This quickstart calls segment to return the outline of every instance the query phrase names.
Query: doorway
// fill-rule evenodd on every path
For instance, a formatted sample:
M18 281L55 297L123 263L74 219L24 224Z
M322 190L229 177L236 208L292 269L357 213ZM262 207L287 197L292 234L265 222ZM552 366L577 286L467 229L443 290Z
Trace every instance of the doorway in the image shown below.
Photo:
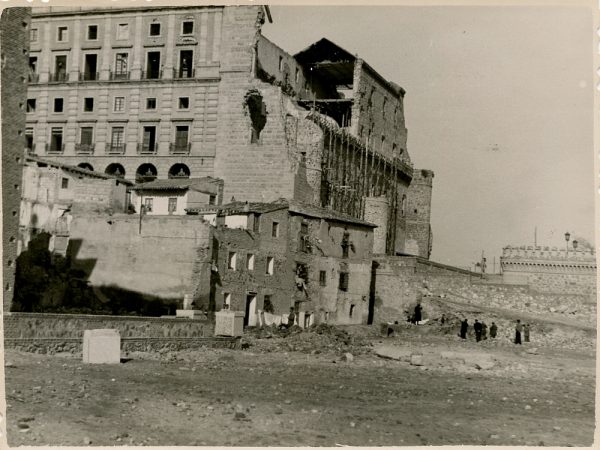
M155 79L160 78L160 52L147 52L147 77L145 78L151 79Z
M97 54L86 54L84 64L84 80L97 80Z
M256 298L257 296L255 292L247 294L245 310L244 322L244 326L256 326L257 317L256 316Z

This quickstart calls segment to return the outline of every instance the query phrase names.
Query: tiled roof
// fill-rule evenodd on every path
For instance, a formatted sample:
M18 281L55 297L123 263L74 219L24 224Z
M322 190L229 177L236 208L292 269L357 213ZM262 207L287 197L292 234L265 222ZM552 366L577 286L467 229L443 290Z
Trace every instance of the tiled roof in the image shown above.
M71 165L66 164L59 162L37 157L38 156L26 155L26 161L35 163L39 166L47 166L59 168L72 173L93 178L97 178L109 180L110 179L118 180L119 182L130 186L134 184L133 182L116 176L100 172L94 171Z
M131 189L139 191L160 190L192 190L205 193L216 194L218 193L218 186L221 181L220 179L209 177L203 178L178 178L154 180L152 181L138 184Z
M349 223L361 225L368 227L376 227L378 226L370 222L359 219L344 213L329 209L319 207L296 201L290 201L289 211L293 213L306 216L332 220L345 223Z

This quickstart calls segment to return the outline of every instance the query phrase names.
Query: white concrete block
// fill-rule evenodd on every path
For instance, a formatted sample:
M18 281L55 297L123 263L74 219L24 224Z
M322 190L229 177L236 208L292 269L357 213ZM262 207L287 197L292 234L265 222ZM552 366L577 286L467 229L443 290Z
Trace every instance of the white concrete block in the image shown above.
M118 330L112 329L97 329L95 330L85 330L83 341L83 362L93 364L120 364L120 335Z
M219 311L215 313L215 336L228 336L235 337L242 336L243 334L244 313L242 312L223 310L225 311Z
M205 317L205 316L204 312L200 310L184 309L177 309L176 312L176 317L183 318L191 318L189 319L200 318Z

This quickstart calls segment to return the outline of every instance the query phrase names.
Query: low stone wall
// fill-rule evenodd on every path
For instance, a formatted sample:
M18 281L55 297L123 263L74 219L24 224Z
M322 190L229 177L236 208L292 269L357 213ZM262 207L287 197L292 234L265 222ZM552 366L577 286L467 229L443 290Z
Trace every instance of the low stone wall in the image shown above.
M123 316L22 313L11 313L4 316L4 342L6 347L27 351L48 353L63 352L81 352L84 329L116 329L121 334L121 351L158 351L162 349L171 350L208 346L227 347L235 345L236 339L214 337L214 323L206 319L166 318Z

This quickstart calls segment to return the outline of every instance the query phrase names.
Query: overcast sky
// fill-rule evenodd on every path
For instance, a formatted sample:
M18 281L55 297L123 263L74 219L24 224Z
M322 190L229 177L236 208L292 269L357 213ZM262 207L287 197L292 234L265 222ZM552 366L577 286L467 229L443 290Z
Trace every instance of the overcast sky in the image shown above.
M494 256L498 257L505 245L533 245L536 225L538 245L565 246L564 232L594 241L593 100L593 33L591 9L578 7L436 7L378 6L364 7L270 6L274 24L265 24L262 33L292 55L324 36L364 59L386 78L396 82L406 90L405 111L409 152L415 167L432 169L435 173L432 207L433 260L462 267L472 265L485 250L490 270Z

